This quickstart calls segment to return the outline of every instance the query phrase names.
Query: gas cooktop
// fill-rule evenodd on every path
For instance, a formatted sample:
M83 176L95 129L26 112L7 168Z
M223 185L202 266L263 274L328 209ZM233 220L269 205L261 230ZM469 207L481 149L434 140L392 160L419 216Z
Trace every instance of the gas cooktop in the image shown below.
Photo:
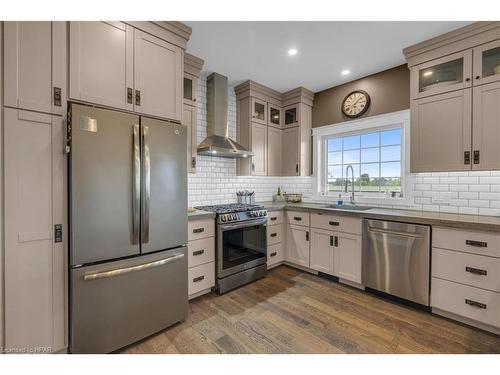
M213 205L205 206L198 206L193 208L206 211L213 212L219 215L221 214L232 213L252 211L261 210L265 210L264 206L252 204L243 204L236 203L232 204Z

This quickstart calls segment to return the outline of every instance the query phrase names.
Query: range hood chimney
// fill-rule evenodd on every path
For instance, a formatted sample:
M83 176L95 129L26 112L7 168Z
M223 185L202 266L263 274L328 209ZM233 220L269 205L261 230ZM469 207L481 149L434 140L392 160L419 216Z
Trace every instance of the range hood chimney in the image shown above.
M200 155L206 155L232 158L252 156L254 154L229 137L228 128L228 78L217 73L212 73L207 79L207 137L198 147L196 152Z

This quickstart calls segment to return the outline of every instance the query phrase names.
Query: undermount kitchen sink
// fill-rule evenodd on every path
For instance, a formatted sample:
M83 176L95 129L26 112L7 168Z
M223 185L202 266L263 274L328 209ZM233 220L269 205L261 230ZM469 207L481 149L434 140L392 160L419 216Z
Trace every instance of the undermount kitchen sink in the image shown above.
M368 210L374 208L372 207L366 206L346 205L341 205L331 204L324 207L329 208L341 210L356 211L363 211Z

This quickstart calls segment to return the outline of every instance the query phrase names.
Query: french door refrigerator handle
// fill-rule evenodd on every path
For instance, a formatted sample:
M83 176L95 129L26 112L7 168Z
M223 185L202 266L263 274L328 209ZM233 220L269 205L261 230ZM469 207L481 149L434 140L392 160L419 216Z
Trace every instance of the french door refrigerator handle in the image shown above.
M132 202L132 217L133 223L132 244L139 244L140 222L140 186L141 182L140 177L140 169L141 157L140 152L139 125L135 124L133 127L133 145L134 149L133 154L133 167Z
M144 199L142 207L142 243L149 243L149 222L150 200L150 191L151 169L150 147L149 144L149 127L145 125L142 129L142 147L143 175L142 173L143 181L143 199Z

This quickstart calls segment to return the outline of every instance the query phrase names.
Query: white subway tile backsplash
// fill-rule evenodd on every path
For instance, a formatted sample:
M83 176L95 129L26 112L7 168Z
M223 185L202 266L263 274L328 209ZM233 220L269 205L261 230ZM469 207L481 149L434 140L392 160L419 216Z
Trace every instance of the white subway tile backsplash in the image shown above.
M465 171L463 172L438 172L413 174L409 175L411 189L409 193L413 199L413 204L407 207L395 206L388 204L379 206L438 212L500 216L500 171ZM243 189L255 190L257 202L271 200L280 185L285 192L302 193L305 201L312 201L312 177L272 177L236 176L236 160L217 157L198 156L196 174L188 174L188 194L189 206L227 203L236 202L235 191ZM206 90L206 76L201 76L199 81L197 105L198 115L198 128L197 137L199 143L205 139L207 132ZM230 137L236 138L236 99L233 87L229 87L229 107L228 111L229 133Z

